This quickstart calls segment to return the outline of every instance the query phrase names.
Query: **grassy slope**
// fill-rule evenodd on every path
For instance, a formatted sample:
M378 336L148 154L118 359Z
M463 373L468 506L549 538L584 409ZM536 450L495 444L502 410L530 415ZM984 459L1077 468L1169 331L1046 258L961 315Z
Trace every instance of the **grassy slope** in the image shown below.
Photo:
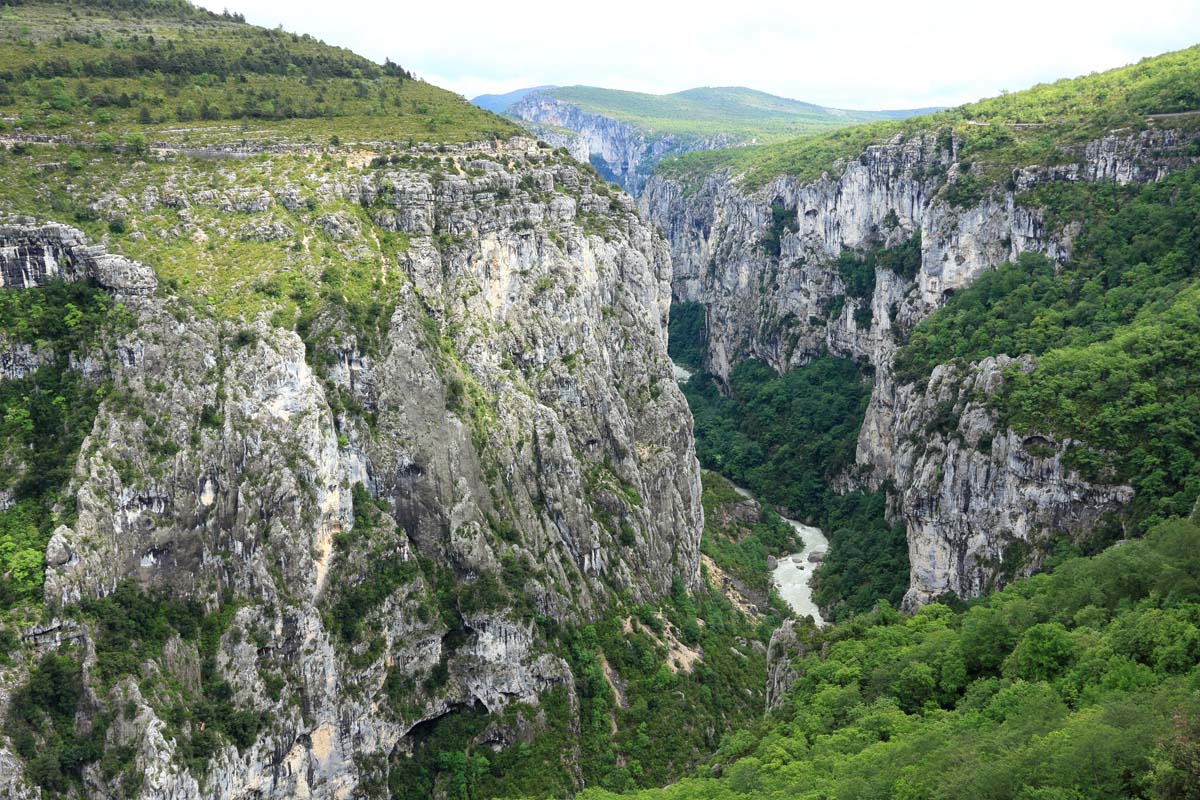
M696 187L708 175L725 168L740 176L747 187L761 186L777 175L790 175L813 181L840 159L857 157L865 147L901 134L910 136L943 128L953 128L961 141L960 160L978 163L983 177L1000 180L1014 167L1058 162L1071 157L1069 147L1089 141L1112 129L1127 127L1137 130L1159 123L1151 115L1200 111L1200 46L1142 60L1137 64L1097 74L1054 82L928 115L847 128L830 133L752 147L691 153L661 162L658 173ZM1200 125L1200 114L1171 118L1171 128L1193 128Z
M476 140L519 133L516 125L472 105L459 96L412 78L394 64L381 65L309 37L255 27L232 18L209 13L180 2L134 2L115 0L109 3L31 2L0 8L0 116L7 131L120 135L135 129L154 139L197 142L254 139L327 142L333 135L346 140L439 141Z
M826 108L741 87L698 88L667 95L658 95L593 87L576 86L551 89L545 94L576 105L585 110L630 123L652 135L676 135L706 137L722 134L741 140L767 141L830 130L858 123L885 119L902 112L846 111Z

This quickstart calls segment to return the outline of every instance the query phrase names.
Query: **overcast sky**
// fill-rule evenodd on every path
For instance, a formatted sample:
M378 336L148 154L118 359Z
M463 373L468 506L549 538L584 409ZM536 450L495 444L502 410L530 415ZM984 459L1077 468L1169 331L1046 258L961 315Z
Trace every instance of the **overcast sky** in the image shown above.
M388 57L428 81L470 97L542 84L581 84L663 93L699 86L744 85L783 96L843 108L903 108L961 103L1045 81L1116 67L1147 56L1200 43L1200 0L1089 0L827 0L818 4L802 0L736 0L719 4L625 0L586 3L545 0L433 0L380 2L373 0L201 0L208 8L243 12L249 22L313 35L380 61Z

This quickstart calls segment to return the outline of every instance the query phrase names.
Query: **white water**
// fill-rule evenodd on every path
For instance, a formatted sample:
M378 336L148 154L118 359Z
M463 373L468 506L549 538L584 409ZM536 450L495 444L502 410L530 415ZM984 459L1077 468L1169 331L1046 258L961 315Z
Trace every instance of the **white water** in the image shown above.
M680 383L686 383L691 377L693 373L676 363L672 361L674 379Z
M772 581L778 593L798 617L812 616L818 626L823 626L824 622L812 595L811 579L818 564L808 561L812 553L826 553L829 542L820 529L784 517L797 533L803 544L802 551L780 558L772 575ZM734 487L744 497L753 499L751 493L740 487Z
M823 626L824 622L817 606L813 599L810 582L818 563L811 563L808 559L809 555L815 552L824 553L828 547L828 541L820 529L805 525L797 521L784 518L796 530L803 543L803 549L799 552L779 559L776 568L772 574L772 580L779 594L799 617L812 616L818 626Z

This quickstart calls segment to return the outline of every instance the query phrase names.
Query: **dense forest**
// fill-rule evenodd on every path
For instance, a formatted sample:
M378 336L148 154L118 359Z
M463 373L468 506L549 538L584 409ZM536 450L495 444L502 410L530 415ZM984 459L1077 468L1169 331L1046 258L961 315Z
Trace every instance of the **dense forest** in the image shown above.
M1021 798L1025 800L1113 800L1118 797L1182 800L1200 795L1200 562L1200 525L1180 519L1157 526L1144 538L1108 550L1096 557L1067 560L1053 572L1019 582L958 612L936 602L905 618L886 607L821 631L807 631L807 654L795 664L799 676L784 706L751 729L725 737L711 767L664 789L635 794L640 800L754 798ZM614 794L587 789L580 798L606 800Z
M1141 187L1058 185L1042 187L1022 199L1045 209L1052 225L1083 222L1068 263L1059 266L1033 253L985 274L915 329L897 357L897 375L906 381L924 380L935 365L955 360L974 361L994 354L1037 355L1038 367L1029 373L1014 369L998 402L1002 418L1020 430L1048 432L1079 441L1068 460L1090 480L1131 483L1138 493L1127 514L1135 530L1143 530L1166 518L1190 513L1200 493L1197 455L1200 451L1200 375L1195 356L1200 345L1200 170L1190 169Z

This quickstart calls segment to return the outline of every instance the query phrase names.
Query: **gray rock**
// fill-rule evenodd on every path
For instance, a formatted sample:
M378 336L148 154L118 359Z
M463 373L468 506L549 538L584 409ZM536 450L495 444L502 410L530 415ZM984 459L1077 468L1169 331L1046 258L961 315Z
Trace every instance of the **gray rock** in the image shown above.
M788 618L772 633L767 650L767 663L766 710L771 711L780 707L785 694L801 675L793 663L805 655L806 649L795 630L798 621Z
M857 159L839 162L816 182L780 177L754 192L743 191L732 174L712 174L695 193L670 180L651 178L639 201L644 213L671 241L674 298L705 305L708 342L705 369L725 378L738 360L754 356L781 370L802 366L825 351L866 361L874 367L875 383L857 446L858 470L838 480L840 488L896 486L890 512L908 524L911 570L908 608L948 590L969 598L1040 565L1045 542L1054 535L1082 536L1100 514L1130 501L1129 487L1089 485L1063 468L1061 455L1067 444L1044 437L1055 457L1035 460L1025 442L965 395L967 385L993 391L1002 379L1003 359L986 361L959 373L939 372L928 388L899 385L892 370L898 342L951 295L996 266L1025 252L1041 253L1060 263L1068 259L1077 227L1049 230L1039 209L1019 205L1020 192L1044 183L1107 180L1130 184L1158 180L1172 170L1198 163L1191 148L1198 134L1159 129L1113 133L1079 148L1073 164L1018 169L1009 184L992 187L972 208L953 208L941 199L940 187L960 174L957 140L932 133L868 147ZM914 280L878 268L874 293L869 299L845 298L839 314L828 314L846 292L834 262L843 249L897 245L920 233L922 262ZM791 211L776 259L760 246L772 223L772 202ZM949 436L926 436L938 402L953 400L959 417Z
M81 231L58 223L0 225L0 288L32 288L42 286L55 279L70 281L92 279L119 296L148 294L153 291L157 284L153 271L147 266L118 255L109 253L101 246L89 245Z
M112 382L70 480L77 513L72 526L56 529L48 549L45 599L52 608L107 594L124 579L214 608L228 591L242 601L215 657L239 704L271 721L251 747L220 749L202 781L183 767L157 695L127 680L88 706L134 710L110 731L109 745L133 747L143 797L164 800L351 796L367 772L410 747L413 727L477 703L495 712L572 684L570 669L547 645L516 598L566 624L594 619L622 592L642 603L666 596L677 578L694 588L699 582L700 478L685 400L674 382L665 349L671 271L666 243L589 175L526 139L453 148L444 157L487 165L477 177L435 176L416 168L331 174L314 191L334 202L370 197L384 222L412 238L386 280L399 282L399 299L378 346L368 350L334 311L314 320L323 352L311 353L296 332L273 327L266 315L246 323L204 317L155 287L150 269L90 246L73 229L49 225L0 229L4 281L32 287L58 275L93 276L121 298L134 323L83 360ZM381 557L417 567L361 623L383 645L375 656L366 638L350 646L327 629L324 614L334 593L365 578ZM213 196L165 191L141 200L259 213L292 192L235 186ZM418 558L481 592L480 607L463 615L461 631L447 631ZM199 661L194 646L174 639L145 669L172 684L195 686ZM380 517L371 535L338 549L334 541L354 527L353 488L358 482L378 501ZM446 680L396 706L384 688L390 671L418 688L443 665ZM90 797L120 796L122 787L92 765L84 776ZM377 234L336 220L345 248ZM279 700L265 689L266 672L284 679ZM576 209L588 209L605 233L585 229ZM29 633L48 646L66 628ZM541 198L519 188L525 178L552 194ZM484 598L485 575L504 591ZM218 218L215 224L237 231L244 222ZM497 741L515 741L508 728L491 732ZM85 628L70 634L90 647ZM439 247L434 231L453 237Z
M732 146L737 141L733 136L691 137L669 135L648 137L627 123L597 114L589 113L570 103L550 97L540 92L529 92L507 112L518 118L533 134L555 146L566 148L573 157L583 162L599 162L603 176L618 183L633 196L640 194L652 174L654 165L666 156L697 150Z

